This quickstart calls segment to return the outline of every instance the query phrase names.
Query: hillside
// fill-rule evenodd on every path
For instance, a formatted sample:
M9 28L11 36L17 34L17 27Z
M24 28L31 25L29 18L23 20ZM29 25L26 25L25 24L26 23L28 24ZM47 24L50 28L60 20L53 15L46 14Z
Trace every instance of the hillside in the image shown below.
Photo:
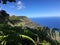
M56 31L56 28L52 29L54 28L51 28L43 26L40 25L40 26L30 20L28 17L24 16L18 16L12 15L14 16L9 16L6 11L2 10L1 12L0 10L0 45L60 45L60 38L59 40L60 36L60 31L59 33L57 29ZM26 44L26 42L27 42L27 43Z
M37 29L39 27L40 29L40 27L44 28L48 28L40 25L38 25L30 20L28 17L24 16L14 16L14 15L9 18L9 19L13 21L13 20L17 20L15 23L14 21L14 25L12 24L14 26L18 26L27 27L33 29ZM48 29L44 29L45 31L43 32L46 32L49 37L53 40L55 40L59 42L60 43L59 37L60 39L59 34L59 32L57 31L53 31L52 27L51 29L46 30ZM11 23L10 22L10 24L11 24ZM58 35L58 36L57 37L57 35Z
M40 26L30 20L28 17L24 16L15 16L13 15L12 17L11 15L9 19L14 23L13 27L14 26L20 26L32 28L36 28ZM15 22L13 22L13 21L14 21ZM10 22L10 24L11 24L11 23Z

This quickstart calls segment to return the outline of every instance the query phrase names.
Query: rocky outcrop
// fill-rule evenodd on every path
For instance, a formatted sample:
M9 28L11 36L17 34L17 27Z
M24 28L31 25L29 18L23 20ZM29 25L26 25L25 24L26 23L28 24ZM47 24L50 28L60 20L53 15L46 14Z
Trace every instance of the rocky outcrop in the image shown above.
M29 18L27 18L26 16L12 16L10 17L10 20L12 20L12 21L15 20L16 21L16 23L14 22L14 26L23 26L23 27L36 28L39 26L35 23L32 22ZM18 21L16 21L17 19ZM15 18L15 19L14 19Z

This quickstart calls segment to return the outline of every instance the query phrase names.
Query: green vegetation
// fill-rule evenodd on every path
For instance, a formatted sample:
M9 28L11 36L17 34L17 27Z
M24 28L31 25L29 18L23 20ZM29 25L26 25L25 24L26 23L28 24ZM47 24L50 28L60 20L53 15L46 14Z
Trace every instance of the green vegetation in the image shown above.
M1 12L0 10L0 45L60 45L60 42L58 38L57 40L57 36L56 38L57 34L58 34L60 38L60 32L57 31L57 28L52 28L54 29L46 27L43 27L39 26L41 27L31 28L24 25L23 27L22 25L20 26L14 25L16 24L20 22L21 22L21 20L15 16L12 16L12 17L7 14L3 9ZM24 17L23 16L23 18L24 18ZM26 18L26 17L25 16L25 18ZM22 19L22 18L21 17L21 19ZM12 25L13 25L13 26L12 27Z

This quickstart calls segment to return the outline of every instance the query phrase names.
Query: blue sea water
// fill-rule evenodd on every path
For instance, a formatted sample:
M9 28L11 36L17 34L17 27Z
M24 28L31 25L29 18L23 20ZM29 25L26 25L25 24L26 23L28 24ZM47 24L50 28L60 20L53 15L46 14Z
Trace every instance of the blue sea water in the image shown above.
M43 18L31 18L29 19L36 23L43 26L48 26L50 28L58 28L60 31L60 17L47 17Z

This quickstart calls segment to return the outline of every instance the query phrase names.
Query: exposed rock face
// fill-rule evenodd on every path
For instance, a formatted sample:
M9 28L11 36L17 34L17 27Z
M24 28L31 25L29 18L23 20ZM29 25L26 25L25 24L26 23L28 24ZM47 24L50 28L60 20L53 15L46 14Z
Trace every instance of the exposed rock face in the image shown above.
M25 16L14 16L12 17L11 15L10 19L13 20L13 18L16 22L15 24L14 22L14 26L21 26L26 27L24 26L31 28L37 28L39 26L37 24L33 23L30 19ZM16 19L14 19L14 18L15 18ZM19 21L16 21L17 20Z

